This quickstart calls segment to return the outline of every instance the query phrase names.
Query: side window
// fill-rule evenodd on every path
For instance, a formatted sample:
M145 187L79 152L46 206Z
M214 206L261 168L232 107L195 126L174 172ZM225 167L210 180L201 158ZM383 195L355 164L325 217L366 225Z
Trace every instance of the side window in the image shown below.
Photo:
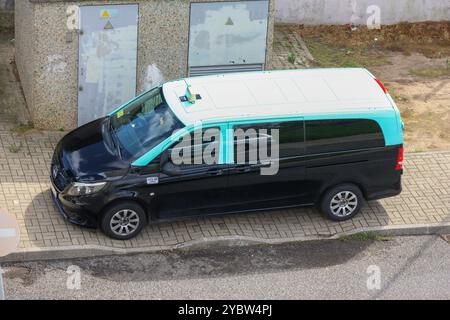
M344 119L342 120L328 120L306 121L306 148L308 154L313 154L329 152L334 152L381 147L385 147L385 140L381 129L377 122L372 120L356 119Z
M242 125L234 126L234 159L235 163L258 163L260 160L260 149L265 146L266 149L261 151L271 158L278 154L280 159L304 155L304 121L291 121L289 122L263 123ZM277 150L274 148L280 148Z
M219 164L220 136L220 127L215 127L195 131L183 137L169 149L170 160L174 164L183 167L187 167L209 165Z

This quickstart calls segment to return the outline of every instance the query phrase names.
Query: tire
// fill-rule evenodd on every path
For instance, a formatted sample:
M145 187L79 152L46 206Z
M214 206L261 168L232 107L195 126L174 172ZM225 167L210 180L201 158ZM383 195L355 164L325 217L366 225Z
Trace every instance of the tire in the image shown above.
M137 236L141 231L147 222L147 217L144 209L137 203L129 201L124 201L113 205L106 209L101 219L100 227L104 234L111 238L119 240L128 240Z
M358 214L364 202L364 198L362 192L356 185L350 184L341 184L327 191L322 198L320 205L320 209L325 216L334 221L345 221L353 218L357 214Z

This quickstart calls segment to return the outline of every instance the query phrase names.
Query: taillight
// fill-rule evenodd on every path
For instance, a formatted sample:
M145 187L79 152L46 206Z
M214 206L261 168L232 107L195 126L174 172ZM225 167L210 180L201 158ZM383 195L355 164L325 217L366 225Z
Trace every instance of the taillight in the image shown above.
M398 153L396 166L396 170L403 170L404 153L404 149L405 148L401 147L398 149Z
M381 88L385 94L387 94L387 90L381 82L380 80L379 82L379 80L375 78L374 80L376 81Z

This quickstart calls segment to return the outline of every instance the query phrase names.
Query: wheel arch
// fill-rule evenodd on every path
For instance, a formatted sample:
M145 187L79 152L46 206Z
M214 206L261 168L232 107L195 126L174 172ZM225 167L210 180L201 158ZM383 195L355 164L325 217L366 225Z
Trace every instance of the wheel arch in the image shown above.
M367 191L363 184L363 183L350 180L348 181L341 181L328 184L327 186L322 188L315 200L315 202L316 206L320 204L323 198L327 193L328 191L341 185L344 185L349 184L358 187L362 194L365 200L367 201Z
M122 198L117 198L106 204L100 211L98 222L99 225L102 218L108 209L120 203L125 202L133 202L139 205L144 211L148 221L151 219L150 212L148 209L147 204L144 200L134 197L120 197Z

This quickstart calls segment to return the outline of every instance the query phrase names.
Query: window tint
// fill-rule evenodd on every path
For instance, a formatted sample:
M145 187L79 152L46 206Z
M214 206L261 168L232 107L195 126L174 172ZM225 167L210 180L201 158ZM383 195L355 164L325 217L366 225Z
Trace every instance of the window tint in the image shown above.
M306 121L306 145L307 153L311 154L329 152L335 152L380 147L384 147L385 143L383 134L380 127L377 122L372 120L352 119L344 120L332 120Z
M303 121L291 121L287 122L268 123L241 125L234 127L234 157L235 163L242 163L245 158L244 163L253 162L261 160L259 156L259 149L266 144L267 156L273 157L272 151L276 146L275 142L279 142L279 157L282 158L300 156L304 154L304 125ZM272 130L279 130L277 134Z
M220 133L220 128L209 128L201 130L198 130L187 135L169 149L169 154L173 163L177 165L190 167L197 165L213 165L219 163Z

